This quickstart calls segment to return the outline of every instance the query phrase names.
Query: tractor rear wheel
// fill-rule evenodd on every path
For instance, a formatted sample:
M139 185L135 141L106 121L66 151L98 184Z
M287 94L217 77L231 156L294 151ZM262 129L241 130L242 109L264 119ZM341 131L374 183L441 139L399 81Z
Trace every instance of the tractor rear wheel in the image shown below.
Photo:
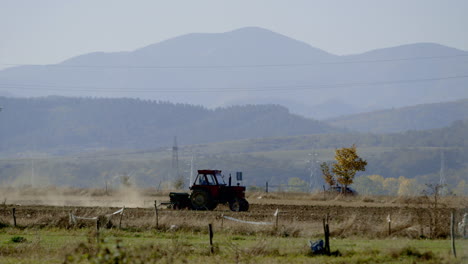
M240 211L248 211L249 209L249 204L247 200L245 199L240 199Z
M194 190L191 195L190 198L193 209L198 210L212 210L216 208L217 204L212 200L211 195L207 192L203 190Z

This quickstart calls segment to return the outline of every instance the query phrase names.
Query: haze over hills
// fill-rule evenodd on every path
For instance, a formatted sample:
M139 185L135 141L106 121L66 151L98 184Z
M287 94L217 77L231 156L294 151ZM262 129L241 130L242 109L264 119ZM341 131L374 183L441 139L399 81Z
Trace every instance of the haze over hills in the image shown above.
M360 155L368 161L367 175L375 174L396 178L403 176L416 179L422 184L437 181L439 176L441 152L445 153L447 178L452 188L466 177L468 152L468 120L458 120L443 128L390 134L352 133L331 126L323 121L318 121L291 114L285 107L276 105L251 105L212 109L199 106L136 99L70 98L53 96L41 98L14 98L0 97L0 106L4 107L0 115L0 163L0 184L27 184L31 173L31 159L34 158L35 173L42 184L53 184L91 187L99 175L117 175L131 171L136 172L139 186L156 186L165 176L171 173L170 147L173 142L174 136L178 136L181 168L194 152L198 168L222 168L227 171L235 171L241 168L249 177L249 184L260 186L266 181L277 184L287 184L288 178L297 177L307 181L311 165L306 163L310 153L318 153L318 161L332 161L334 149L357 144ZM384 128L395 120L408 116L418 126L430 125L440 117L463 118L467 100L453 102L416 106L394 110L383 116L378 112L374 113L379 121L361 121L378 126L381 121Z
M451 102L427 104L413 106L401 108L383 110L344 116L327 120L327 123L336 127L361 132L384 133L401 132L411 130L424 130L444 127L449 125L453 122L459 120L468 120L468 99L464 99Z
M446 127L457 121L468 121L468 99L445 103L427 104L347 116L325 121L318 121L292 114L284 106L274 105L251 105L220 108L211 110L201 106L125 98L121 99L71 98L54 96L41 98L16 98L0 97L0 106L4 109L0 113L0 129L0 150L4 153L16 153L24 151L39 150L51 153L63 151L74 153L87 150L106 149L144 149L170 146L174 136L179 136L181 145L188 145L248 139L258 142L261 137L274 149L284 148L283 141L274 141L279 137L301 136L306 137L313 134L321 134L304 141L285 139L291 147L301 148L330 147L338 148L353 141L362 145L368 140L371 147L381 146L382 139L368 133L387 133L423 130ZM405 132L401 138L384 146L410 146L418 139ZM227 148L239 152L246 152L234 145ZM426 146L431 148L435 142L427 141ZM328 142L326 146L320 146L321 142ZM363 136L354 132L366 132ZM451 134L446 128L444 134ZM255 144L247 144L251 149ZM327 133L336 134L326 137ZM386 139L393 138L386 135Z
M359 155L367 160L369 164L364 175L379 175L396 178L403 177L416 179L420 185L439 182L441 153L445 154L445 166L449 187L453 188L466 179L468 152L468 120L454 122L450 126L437 129L389 134L355 133L333 133L323 123L290 115L285 108L275 105L235 107L225 109L209 110L202 107L128 99L52 98L14 99L0 97L0 104L6 106L0 115L0 124L9 124L0 128L0 183L9 186L27 185L31 178L31 160L34 159L36 183L88 187L95 187L96 181L102 182L102 177L134 173L138 186L156 186L171 173L171 148L174 130L184 133L179 139L179 163L181 170L188 170L190 157L195 154L195 168L221 168L227 172L243 170L248 185L264 186L266 180L273 184L287 184L289 178L296 177L308 182L311 168L308 162L311 153L318 153L317 160L321 162L333 160L334 149L357 144ZM196 145L186 145L196 141Z
M468 98L468 78L462 77L468 73L468 52L430 43L419 43L376 50L349 56L337 56L315 48L310 45L264 29L251 27L224 33L210 34L199 33L184 35L129 52L106 53L100 52L80 55L56 65L42 66L21 66L0 71L0 89L16 96L40 96L53 95L76 96L129 97L203 105L210 108L230 105L268 103L284 105L294 113L320 119L372 110Z
M341 131L322 122L291 114L286 108L276 105L251 105L220 108L212 110L199 106L140 100L136 99L104 99L55 97L37 98L12 98L0 97L0 104L3 108L0 117L0 153L20 153L26 151L41 151L51 153L74 153L87 150L108 149L144 149L168 146L172 144L174 136L179 136L180 144L195 144L238 139L285 136L333 132Z

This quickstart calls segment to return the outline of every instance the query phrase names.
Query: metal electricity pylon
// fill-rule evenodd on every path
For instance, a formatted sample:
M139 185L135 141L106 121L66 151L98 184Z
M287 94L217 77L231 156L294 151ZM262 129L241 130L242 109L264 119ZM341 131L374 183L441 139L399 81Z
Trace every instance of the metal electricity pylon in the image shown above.
M194 155L192 154L191 158L190 167L190 171L189 182L188 186L191 187L193 183L193 178L194 174L193 176L194 166Z
M312 192L320 188L320 184L319 173L317 173L318 154L316 153L309 153L309 161L308 161L310 168L309 166L310 171L309 182L309 191Z
M179 177L179 172L178 149L177 142L177 138L175 135L174 139L174 143L172 149L172 160L171 173L171 177L170 181L172 182L175 182Z
M440 195L444 195L448 193L445 174L445 156L444 151L441 151L441 160L440 171L440 175L439 186L440 184L439 193Z

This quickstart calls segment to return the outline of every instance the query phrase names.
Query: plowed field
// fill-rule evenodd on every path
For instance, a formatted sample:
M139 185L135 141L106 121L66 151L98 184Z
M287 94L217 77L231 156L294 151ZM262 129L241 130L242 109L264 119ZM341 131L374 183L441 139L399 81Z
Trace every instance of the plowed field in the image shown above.
M439 236L446 236L449 231L449 218L451 210L456 210L456 215L459 220L466 209L462 207L455 208L442 203L437 209L432 209L431 204L419 203L377 202L364 202L358 198L342 200L309 200L304 198L286 197L249 197L251 205L249 212L230 212L227 206L221 205L213 211L195 211L187 210L175 211L167 208L163 205L158 205L158 226L163 228L178 227L202 227L208 223L212 223L235 230L268 229L276 226L275 210L278 210L278 228L282 228L296 234L308 235L321 232L323 219L328 215L333 234L343 236L357 235L382 237L388 235L388 220L389 214L391 221L391 235L412 238L433 235L436 230ZM110 214L122 207L105 206L109 204L120 204L125 205L125 200L113 200L108 197L101 197L102 206L98 206L100 197L92 197L92 206L80 206L85 204L84 200L76 199L62 200L65 205L60 206L42 205L32 205L38 201L45 201L32 199L16 200L14 204L5 204L0 211L0 220L5 223L12 223L12 207L16 208L17 225L22 226L35 226L70 227L70 214L82 217L91 217ZM129 228L154 228L156 222L154 202L151 198L145 197L140 204L145 207L127 207L122 218L122 226ZM87 220L79 220L77 225L82 226L94 225L93 221ZM109 219L115 224L120 221L120 215L114 215ZM225 215L241 221L247 221L252 223L237 222L231 219L222 219ZM256 225L252 222L267 222L271 225ZM162 201L164 197L155 197ZM90 199L86 199L86 203L90 204Z

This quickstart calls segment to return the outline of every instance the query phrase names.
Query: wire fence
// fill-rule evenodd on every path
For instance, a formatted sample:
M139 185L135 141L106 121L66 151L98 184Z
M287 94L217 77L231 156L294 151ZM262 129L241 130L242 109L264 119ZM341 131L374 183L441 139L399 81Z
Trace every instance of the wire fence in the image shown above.
M69 230L62 229L49 231L47 230L37 230L32 234L28 230L5 234L0 234L0 237L11 235L23 235L33 242L53 245L60 244L54 241L64 238L68 241L82 242L86 241L90 242L95 238L98 244L102 239L106 237L106 243L113 243L113 239L118 240L125 241L134 245L156 244L160 241L168 239L167 236L152 232L147 236L129 236L125 234L127 232L135 233L134 229L123 229L123 232L115 232L111 229L100 229L99 222L102 217L109 219L115 216L120 216L120 222L125 211L125 207L110 213L96 216L80 216L70 212L70 224L76 226L78 220L93 221L97 223L95 232L89 232L88 229L81 231L77 229L71 234ZM420 240L400 238L390 240L387 238L356 239L355 237L348 237L346 238L334 238L332 241L332 248L346 251L347 250L355 251L356 250L377 250L381 252L385 252L400 251L406 247L410 247L420 251L435 252L450 252L450 249L454 250L454 244L452 245L448 239L425 240ZM278 230L278 221L281 211L278 209L270 215L275 219L271 222L246 220L234 217L222 215L214 220L220 225L217 231L223 234L223 221L226 220L249 225L274 226L274 229ZM308 243L313 244L309 238L316 239L320 239L322 235L318 233L308 238L304 237L296 237L295 240L288 240L288 244L293 247ZM468 215L466 212L459 223L457 223L459 235L466 234L466 223ZM218 245L218 248L224 250L229 248L231 242L228 237L234 234L229 230L226 237L219 240L223 243ZM458 245L461 250L461 256L465 256L468 248L468 240L458 240ZM277 232L268 237L271 239L283 239L284 236ZM213 232L210 224L210 244L213 249L212 240ZM158 207L155 205L156 215L156 224L158 215ZM389 214L386 220L390 224L392 220ZM201 245L207 244L200 240L200 242L194 242ZM256 233L243 234L249 236L255 236ZM165 231L173 231L172 226ZM141 242L135 243L131 242L138 239ZM177 239L184 239L182 235ZM145 230L137 232L145 232Z
M239 217L232 215L224 215L223 211L214 212L186 211L164 210L158 214L158 206L156 206L156 215L152 215L150 209L144 209L144 212L134 208L129 209L132 215L125 218L127 228L142 226L141 230L150 229L154 222L164 221L163 227L182 224L185 228L196 227L202 225L206 220L211 221L215 219L220 219L242 224L256 226L273 226L278 227L278 219L283 216L281 224L286 227L294 226L297 229L307 229L314 225L315 231L319 230L319 223L317 217L312 218L308 221L295 221L295 215L302 212L275 209L275 212L258 214L240 214ZM47 212L45 216L40 216L37 214L30 215L30 210L26 215L23 211L21 217L17 219L17 212L14 207L12 211L3 210L3 215L0 219L0 223L10 222L5 217L12 217L15 228L18 220L23 223L22 227L33 226L39 225L34 221L40 218L49 222L47 226L52 227L54 223L58 223L59 218L64 218L64 214L66 210L60 212L56 211ZM70 211L68 213L69 218L68 225L62 222L61 227L67 227L76 226L80 220L87 221L96 221L101 217L105 217L108 223L113 216L120 216L118 225L111 224L114 227L121 227L124 214L126 208L123 207L110 213L105 214L99 213L106 209L85 211L87 209L80 208L81 215ZM422 223L414 223L407 226L398 222L397 216L390 217L390 213L383 221L389 224L388 238L396 233L389 229L391 224L397 232L407 228L414 229L419 227L427 230L436 227L432 226L427 227ZM458 238L468 238L467 231L468 213L459 214L458 220L455 224L455 232ZM384 237L384 225L382 221L382 224L377 224L380 228L370 226L374 231L379 233L379 237ZM341 225L338 229L346 229L340 220L336 220L336 225ZM394 236L405 237L401 233ZM293 225L301 222L300 226ZM351 217L349 221L355 221ZM79 226L90 226L88 224ZM438 221L442 221L442 216ZM268 219L274 221L264 221ZM352 228L352 222L349 228ZM432 225L429 221L427 224ZM308 233L314 232L310 230ZM366 235L370 235L369 231Z

